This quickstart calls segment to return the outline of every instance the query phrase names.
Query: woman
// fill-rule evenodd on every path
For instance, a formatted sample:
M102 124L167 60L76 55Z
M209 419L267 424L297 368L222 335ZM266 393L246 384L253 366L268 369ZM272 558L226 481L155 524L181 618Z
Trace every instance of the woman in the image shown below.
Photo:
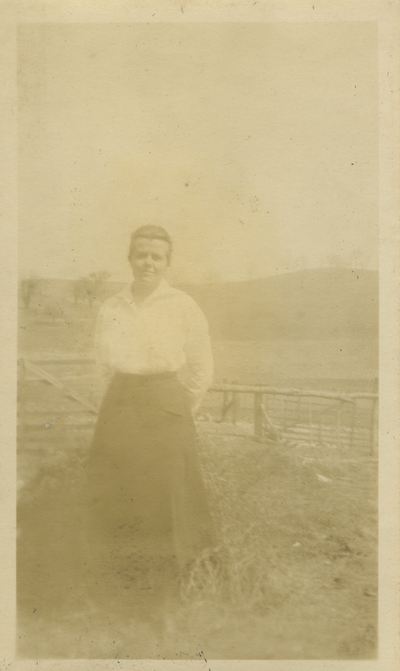
M86 469L89 519L88 529L92 542L111 548L128 546L131 552L133 590L136 584L135 602L140 605L141 615L150 608L161 608L172 588L173 579L200 554L215 545L215 536L198 458L193 417L212 379L212 355L206 319L197 304L185 293L169 286L164 277L170 263L172 246L170 236L162 227L148 225L133 232L129 254L134 280L131 286L106 301L100 309L96 332L96 349L100 371L107 388L101 407ZM185 383L181 383L176 374L186 367ZM149 597L146 607L144 595L147 589Z

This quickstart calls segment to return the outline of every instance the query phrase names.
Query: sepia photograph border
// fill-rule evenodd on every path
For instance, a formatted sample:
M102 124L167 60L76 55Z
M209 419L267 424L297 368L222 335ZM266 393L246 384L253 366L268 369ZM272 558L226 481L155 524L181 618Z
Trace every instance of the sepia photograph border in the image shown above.
M399 406L400 394L399 356L399 84L399 2L381 1L330 0L326 2L296 0L278 1L211 0L183 1L57 0L0 2L1 20L1 126L2 186L1 219L2 235L0 272L1 290L1 338L0 433L1 455L0 486L0 547L1 603L0 670L60 670L135 669L152 671L168 669L204 669L215 671L235 669L293 671L304 669L394 671L399 665ZM16 656L16 580L15 576L16 506L16 463L17 251L18 196L17 191L17 70L16 31L19 23L243 22L353 22L370 21L378 24L379 44L379 199L380 293L379 444L379 651L377 660L210 660L206 661L87 659L79 660L21 659Z

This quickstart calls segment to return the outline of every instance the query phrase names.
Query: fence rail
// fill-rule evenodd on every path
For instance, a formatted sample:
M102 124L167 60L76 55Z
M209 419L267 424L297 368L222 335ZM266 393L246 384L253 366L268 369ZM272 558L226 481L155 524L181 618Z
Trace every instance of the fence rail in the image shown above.
M290 388L272 387L264 385L242 385L236 384L217 384L212 386L208 391L225 392L232 391L238 393L254 393L271 394L279 396L292 396L296 397L301 396L327 398L348 400L354 398L364 398L375 399L379 395L366 392L355 392L345 393L327 392L316 390L303 390Z
M252 436L260 442L312 441L322 444L377 449L378 395L364 392L344 393L253 385L231 384L224 383L212 385L203 406L207 418L219 424L228 422L234 424L252 426ZM79 373L86 369L86 377L95 379L95 374L91 368L94 364L93 358L65 354L61 357L38 355L34 358L20 357L19 362L19 375L20 385L25 386L30 381L39 381L47 383L58 389L65 396L79 404L80 410L90 416L87 421L88 427L93 425L93 417L98 411L97 405L60 378L65 374L68 363L78 371L74 379L79 380ZM20 394L22 423L27 423L27 402L35 402L26 389ZM67 417L66 422L75 423L80 426L86 422L76 419L76 412L59 411ZM222 402L215 404L212 398L215 394L222 395ZM57 375L47 370L48 366L57 368ZM72 378L67 375L68 381Z
M221 384L212 386L209 391L222 393L222 407L221 414L217 421L223 422L230 418L230 422L237 423L247 409L247 416L252 405L254 437L263 442L281 442L298 439L339 446L366 446L373 450L377 447L378 399L377 394L359 392L346 394L320 391L270 387L262 385ZM252 403L243 402L243 398L252 397Z

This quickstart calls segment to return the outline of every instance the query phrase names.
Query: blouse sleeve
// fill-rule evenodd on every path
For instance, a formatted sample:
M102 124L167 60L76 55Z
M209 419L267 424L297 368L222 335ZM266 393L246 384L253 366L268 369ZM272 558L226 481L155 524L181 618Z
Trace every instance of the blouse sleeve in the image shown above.
M95 334L95 352L97 371L102 386L102 390L104 392L114 372L112 367L109 362L109 333L108 324L109 318L107 306L103 304L99 310L96 323Z
M209 387L212 383L213 373L213 359L208 324L206 319L202 311L194 301L190 301L187 308L186 319L186 343L185 348L187 375L184 384L189 397L192 411L194 415L199 407L203 397Z

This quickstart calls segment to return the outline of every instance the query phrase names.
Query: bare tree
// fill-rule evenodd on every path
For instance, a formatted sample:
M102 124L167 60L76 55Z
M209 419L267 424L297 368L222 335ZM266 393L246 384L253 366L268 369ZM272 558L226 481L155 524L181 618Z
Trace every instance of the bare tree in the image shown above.
M74 302L76 306L79 303L87 303L91 308L94 301L98 296L101 289L102 285L110 276L109 271L97 271L89 274L89 275L79 279L74 282L73 288Z
M29 310L33 296L37 290L39 281L36 277L31 277L21 281L21 296L26 310Z
M73 286L73 291L74 303L76 307L79 303L87 302L87 278L84 277L74 281Z

